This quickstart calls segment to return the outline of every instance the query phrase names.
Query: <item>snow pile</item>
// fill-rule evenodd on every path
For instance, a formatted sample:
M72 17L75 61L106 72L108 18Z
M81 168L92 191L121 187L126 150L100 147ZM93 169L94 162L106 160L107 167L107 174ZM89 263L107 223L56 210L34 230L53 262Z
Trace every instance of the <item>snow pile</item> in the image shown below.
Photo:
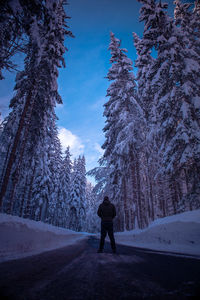
M199 210L191 211L155 220L156 221L152 222L148 228L141 230L137 229L135 230L117 233L115 235L117 243L132 246L157 250L165 251L174 252L193 255L200 255L200 208Z
M24 257L31 255L40 253L46 251L51 250L73 244L87 237L87 234L83 233L79 233L69 230L63 228L59 228L42 222L37 222L32 220L20 218L20 217L3 214L0 214L0 261L4 261Z
M25 257L31 255L77 243L92 234L85 233L79 233L40 222L4 214L0 214L0 262L3 261ZM187 212L159 219L152 222L148 228L141 230L138 229L130 231L115 233L116 243L121 244L138 247L171 252L194 255L200 255L200 209L193 211Z

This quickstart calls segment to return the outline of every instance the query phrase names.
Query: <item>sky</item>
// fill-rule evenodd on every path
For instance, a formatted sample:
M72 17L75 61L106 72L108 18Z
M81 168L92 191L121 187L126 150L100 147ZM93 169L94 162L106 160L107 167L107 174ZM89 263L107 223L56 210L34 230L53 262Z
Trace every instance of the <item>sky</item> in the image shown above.
M57 123L59 131L59 137L64 150L69 144L73 158L84 154L86 158L86 167L87 171L98 166L98 160L103 153L101 146L104 141L104 135L102 130L105 125L105 119L103 116L103 104L109 99L106 99L106 91L109 85L109 81L105 78L111 65L109 64L110 54L108 50L111 30L121 41L121 46L128 50L127 56L134 62L136 58L136 52L133 43L132 33L135 32L142 37L143 27L143 23L139 22L139 10L141 6L137 0L69 0L66 9L66 14L72 18L67 22L75 38L66 38L65 45L68 49L65 55L66 68L59 69L58 85L60 94L63 100L63 104L57 106L56 113L59 119ZM8 106L13 93L15 73L3 72L6 79L0 81L0 111L4 117L9 113ZM17 55L15 59L19 66L23 64L23 55ZM168 0L169 8L169 13L172 14L173 10L173 0ZM187 2L195 2L192 0Z

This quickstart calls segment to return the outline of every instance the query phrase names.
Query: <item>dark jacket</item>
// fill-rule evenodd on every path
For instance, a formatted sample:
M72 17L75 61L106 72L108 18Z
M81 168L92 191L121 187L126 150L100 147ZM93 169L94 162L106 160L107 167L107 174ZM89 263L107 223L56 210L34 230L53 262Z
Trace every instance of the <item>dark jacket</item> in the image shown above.
M116 215L116 210L114 205L108 200L104 200L100 205L98 209L98 212L97 213L99 217L100 217L102 221L112 221L113 219Z

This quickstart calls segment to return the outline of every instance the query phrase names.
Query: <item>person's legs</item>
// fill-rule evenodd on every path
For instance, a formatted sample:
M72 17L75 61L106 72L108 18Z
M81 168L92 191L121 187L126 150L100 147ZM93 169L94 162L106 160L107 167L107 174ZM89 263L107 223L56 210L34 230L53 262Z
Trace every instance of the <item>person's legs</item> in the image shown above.
M107 232L105 224L102 222L101 223L101 236L99 248L100 251L103 251L105 240L105 239Z
M113 228L113 223L110 223L108 227L108 235L110 239L111 247L114 253L116 250L116 246L114 237Z

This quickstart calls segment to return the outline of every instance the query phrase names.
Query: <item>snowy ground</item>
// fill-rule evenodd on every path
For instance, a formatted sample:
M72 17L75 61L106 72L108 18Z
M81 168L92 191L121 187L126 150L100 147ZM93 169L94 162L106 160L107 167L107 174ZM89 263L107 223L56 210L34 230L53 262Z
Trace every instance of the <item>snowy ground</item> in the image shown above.
M43 223L4 214L0 214L0 262L12 259L19 258L31 255L77 243L81 240L87 238L90 234L73 232L73 231L56 227ZM136 230L120 233L115 233L116 243L121 244L157 250L173 252L200 256L200 210L195 210L197 211L188 212L156 220L146 229L142 230ZM100 233L95 236L100 237Z
M152 222L148 228L143 230L137 230L129 231L121 233L115 233L116 243L127 245L157 250L165 251L174 252L193 255L200 255L200 210L195 210L155 220L156 221Z
M41 253L42 252L62 247L76 243L81 240L87 237L88 233L77 233L73 231L57 227L43 223L21 218L14 216L4 214L0 214L0 262L12 259L15 259Z

